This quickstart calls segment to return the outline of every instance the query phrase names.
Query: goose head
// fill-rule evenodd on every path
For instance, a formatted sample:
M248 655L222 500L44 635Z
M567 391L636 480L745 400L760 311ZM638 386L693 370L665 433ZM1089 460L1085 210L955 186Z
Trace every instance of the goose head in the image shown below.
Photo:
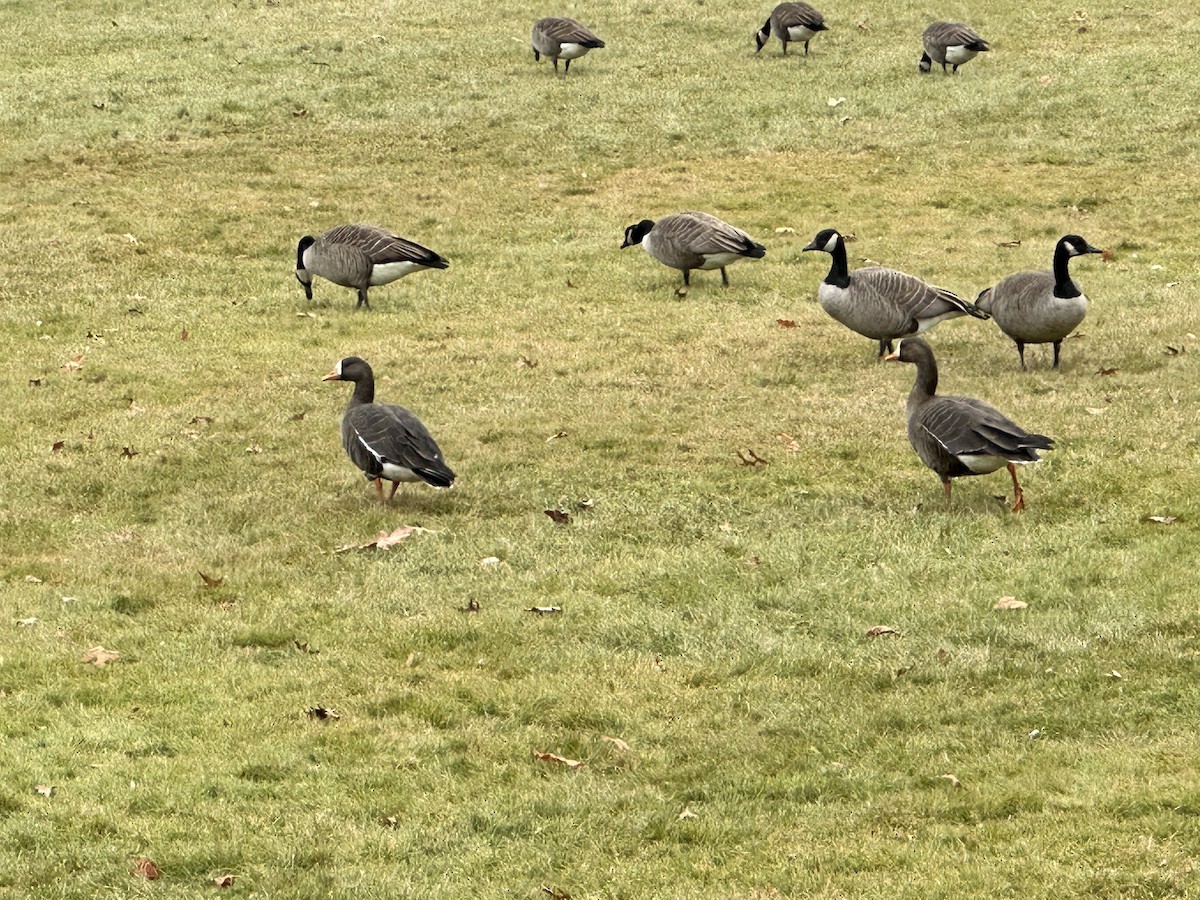
M834 229L824 229L818 233L810 244L801 249L804 251L822 251L832 254L837 246L842 240L842 236Z
M625 231L624 241L621 246L621 249L641 243L645 236L651 231L655 224L652 220L644 219L637 223L628 227Z
M1069 257L1089 254L1102 254L1103 250L1092 245L1082 237L1074 234L1069 234L1060 239L1059 244L1064 247Z
M322 378L322 381L339 381L337 380L356 382L372 376L372 369L366 361L358 357L347 357L337 362L331 372Z
M313 236L309 235L301 238L298 244L297 250L296 277L305 290L307 299L311 301L313 297L312 292L312 277L305 267L304 258L305 253L315 240Z

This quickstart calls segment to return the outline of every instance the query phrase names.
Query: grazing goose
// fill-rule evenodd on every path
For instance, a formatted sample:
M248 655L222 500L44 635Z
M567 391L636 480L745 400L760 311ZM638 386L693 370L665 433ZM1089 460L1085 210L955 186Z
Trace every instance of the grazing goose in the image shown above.
M312 300L312 279L315 274L343 287L356 288L358 295L357 307L364 306L369 310L368 290L370 286L385 285L422 269L446 269L449 265L448 261L433 251L377 227L363 224L350 224L336 227L317 237L305 236L298 242L296 276L305 289L307 299Z
M978 53L989 51L988 43L976 32L965 24L953 22L934 22L926 28L922 36L924 51L919 62L919 70L923 73L928 73L934 63L940 64L945 72L947 63L953 66L952 72L956 72L959 66L974 58Z
M655 221L646 219L627 227L621 249L641 243L647 253L665 265L683 271L684 291L690 285L690 271L694 269L720 269L723 285L730 286L726 267L742 259L756 259L764 257L767 249L739 229L711 215L701 212L683 212Z
M922 339L905 338L887 360L917 364L917 377L907 401L907 429L910 442L922 462L940 477L948 503L951 495L951 479L955 477L987 474L1007 465L1014 487L1014 512L1024 509L1023 493L1014 466L1039 461L1038 450L1053 450L1054 441L1046 436L1027 432L989 404L972 398L937 395L938 371L932 350Z
M374 379L371 367L360 357L348 357L339 361L323 381L351 381L356 385L342 420L342 443L352 462L376 485L382 502L390 502L401 482L423 482L444 489L453 485L456 475L444 462L440 449L425 427L414 414L400 406L374 403ZM384 501L382 482L386 479L392 482L391 492Z
M986 319L988 315L948 290L930 285L918 278L899 271L879 266L872 266L849 272L844 239L835 229L824 229L803 251L823 251L832 255L832 268L818 289L818 299L823 309L835 319L857 333L878 341L880 357L891 350L894 339L922 333L944 320L965 315Z
M802 2L786 2L777 5L764 25L755 35L756 54L764 47L772 33L777 35L782 45L782 54L787 56L787 46L789 42L803 41L805 56L809 51L809 42L816 34L827 29L823 15L808 3Z
M1104 252L1077 234L1063 236L1056 244L1052 270L1024 271L1007 276L993 287L984 290L977 298L977 307L990 313L1001 330L1016 343L1023 371L1027 368L1024 353L1026 344L1053 343L1053 368L1059 368L1061 342L1081 323L1087 312L1088 300L1069 275L1068 262L1074 256Z
M591 49L605 48L605 43L590 30L574 19L563 17L547 17L536 22L532 30L531 41L535 61L539 61L542 55L552 59L555 72L558 72L558 59L565 59L564 78L569 71L571 61L584 55Z

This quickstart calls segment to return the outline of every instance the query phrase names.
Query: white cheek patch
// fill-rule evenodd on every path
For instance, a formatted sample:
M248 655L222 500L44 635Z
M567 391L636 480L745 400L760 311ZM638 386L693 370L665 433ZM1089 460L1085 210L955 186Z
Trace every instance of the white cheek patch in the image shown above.
M833 253L836 247L840 235L834 234L829 240L824 247L824 252Z

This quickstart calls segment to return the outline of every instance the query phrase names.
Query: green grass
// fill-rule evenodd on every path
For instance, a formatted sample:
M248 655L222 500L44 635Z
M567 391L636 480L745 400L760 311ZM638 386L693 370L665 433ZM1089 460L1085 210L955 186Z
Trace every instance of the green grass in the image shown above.
M951 77L917 75L918 37L931 12L907 0L837 10L807 59L752 47L769 7L665 0L544 9L522 4L196 3L177 8L11 2L0 69L0 332L0 449L0 893L33 897L198 896L571 897L1185 897L1200 891L1195 582L1197 436L1196 159L1194 16L1168 5L1091 4L1082 22L1059 3L936 12L972 23L995 47ZM1047 266L1057 236L1076 231L1113 254L1075 263L1092 311L1054 373L1047 348L1031 348L1028 374L994 325L958 319L933 332L945 391L985 397L1059 446L1023 475L1030 509L1014 517L993 496L1009 488L1004 474L958 481L951 507L904 439L903 405L913 371L872 363L872 345L828 319L813 299L828 259L799 251L824 226L854 233L852 266L870 257L971 296L1013 270ZM336 359L353 353L374 364L381 399L412 407L430 427L461 480L451 493L406 487L386 509L341 453L337 429L348 386L319 382ZM291 274L297 237L348 221L376 221L444 253L452 266L372 291L372 313L353 312L353 293L321 281L310 304ZM628 223L688 208L710 209L768 244L767 259L696 277L685 300L673 295L679 275L619 242ZM524 45L539 15L576 15L609 42L558 80ZM333 553L404 523L429 529L388 553ZM102 670L80 660L96 645L121 653ZM143 855L163 871L153 884L129 874ZM587 762L577 771L534 759L535 750ZM991 609L1006 594L1029 602L1021 612ZM564 528L543 515L552 506L572 513Z

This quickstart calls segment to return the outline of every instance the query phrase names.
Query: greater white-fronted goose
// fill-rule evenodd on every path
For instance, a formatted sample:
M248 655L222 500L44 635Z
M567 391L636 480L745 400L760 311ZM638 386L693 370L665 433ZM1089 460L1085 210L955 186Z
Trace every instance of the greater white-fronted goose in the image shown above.
M297 249L296 276L304 288L308 299L312 300L312 277L319 276L339 285L356 289L358 297L356 307L365 306L369 311L368 288L388 284L414 272L426 269L446 269L450 263L434 251L378 227L362 224L349 224L336 227L317 237L309 235L300 239Z
M924 51L919 62L919 70L924 73L928 73L934 63L940 64L945 72L947 64L952 65L952 72L956 72L959 66L972 59L980 53L989 51L989 45L979 34L965 24L956 22L934 22L927 27L922 36L922 40Z
M879 357L891 351L895 339L923 333L942 321L966 315L987 320L988 314L948 290L931 285L918 278L890 268L871 266L849 272L844 237L834 229L825 229L817 234L804 251L824 251L832 256L831 270L818 288L818 299L823 309L832 317L855 332L878 341Z
M803 42L805 56L809 51L809 42L816 34L827 29L823 15L807 2L785 2L777 5L764 25L755 35L756 53L764 47L773 32L778 37L782 45L782 55L787 55L787 46L789 42Z
M628 227L621 248L639 244L653 257L665 265L682 271L685 289L690 283L690 271L696 269L708 270L720 269L724 286L730 285L726 267L742 259L757 259L765 256L766 248L752 239L747 233L709 214L701 212L683 212L654 221L646 219Z
M1052 269L1020 272L1007 276L994 286L981 292L976 301L978 307L989 313L1003 332L1016 343L1022 370L1026 370L1025 344L1053 343L1053 368L1059 368L1061 342L1081 323L1087 313L1088 299L1071 278L1068 269L1069 260L1076 256L1104 252L1078 235L1070 234L1059 239L1055 249Z
M591 49L605 48L605 43L589 29L574 19L565 17L547 17L536 22L532 29L531 40L535 61L539 61L543 54L551 59L556 73L558 69L558 62L560 58L565 60L564 76L568 73L571 61L584 55Z
M1013 512L1024 509L1024 496L1017 477L1015 466L1039 461L1038 451L1054 449L1054 441L1047 436L1027 432L989 404L972 398L937 395L938 369L932 350L922 339L906 338L901 340L897 351L887 356L886 360L912 363L917 366L916 380L907 400L907 429L910 442L922 462L940 477L948 503L951 496L951 478L987 474L1006 465L1012 478L1014 493Z
M348 357L339 361L323 381L354 381L355 388L342 419L342 443L350 459L378 489L380 500L384 501L382 480L392 481L392 489L385 502L390 502L401 482L424 482L438 488L451 488L457 476L445 463L440 449L426 428L412 412L400 406L374 403L374 379L371 367L360 357Z

